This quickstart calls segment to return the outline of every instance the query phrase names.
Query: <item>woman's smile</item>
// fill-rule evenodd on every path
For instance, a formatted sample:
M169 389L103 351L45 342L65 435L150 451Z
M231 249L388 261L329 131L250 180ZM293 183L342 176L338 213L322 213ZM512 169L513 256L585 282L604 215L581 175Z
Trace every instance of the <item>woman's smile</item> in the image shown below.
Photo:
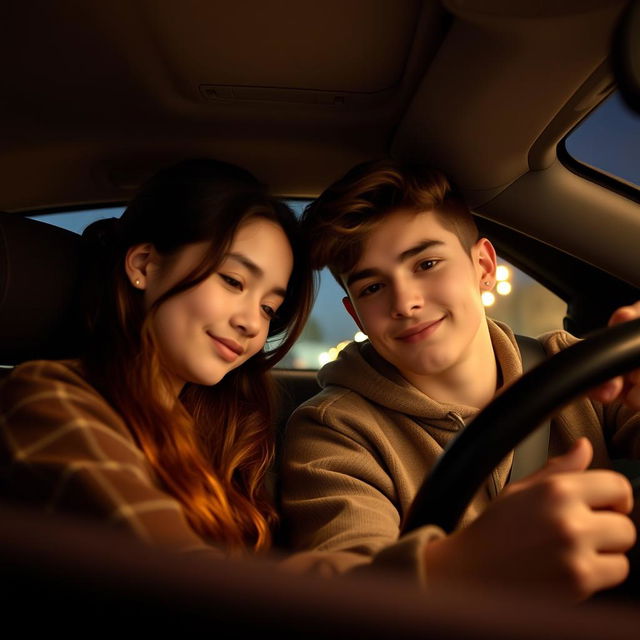
M214 346L220 356L228 362L234 362L237 358L243 354L244 350L235 340L218 337L208 332L207 333L212 340Z

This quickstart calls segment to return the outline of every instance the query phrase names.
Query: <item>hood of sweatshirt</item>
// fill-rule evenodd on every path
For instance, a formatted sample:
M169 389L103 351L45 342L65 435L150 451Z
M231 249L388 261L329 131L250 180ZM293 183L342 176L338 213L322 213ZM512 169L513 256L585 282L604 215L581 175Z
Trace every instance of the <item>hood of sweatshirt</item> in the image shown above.
M374 403L386 408L447 429L456 430L478 413L478 408L462 404L441 403L430 398L407 381L395 367L378 355L368 340L361 343L353 342L343 349L336 360L325 365L318 374L318 381L323 388L330 385L344 387L357 393ZM522 375L522 366L520 353L513 333L509 327L504 324L488 319L489 332L502 381L499 391L507 387Z

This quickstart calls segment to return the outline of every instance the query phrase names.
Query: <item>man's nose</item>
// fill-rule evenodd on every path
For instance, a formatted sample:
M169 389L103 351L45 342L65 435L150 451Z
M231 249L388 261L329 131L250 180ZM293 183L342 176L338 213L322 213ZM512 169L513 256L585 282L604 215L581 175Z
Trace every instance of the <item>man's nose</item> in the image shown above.
M423 304L423 297L419 287L414 284L405 282L401 283L397 283L392 286L392 306L391 313L393 318L399 318L410 317L418 310L422 308Z

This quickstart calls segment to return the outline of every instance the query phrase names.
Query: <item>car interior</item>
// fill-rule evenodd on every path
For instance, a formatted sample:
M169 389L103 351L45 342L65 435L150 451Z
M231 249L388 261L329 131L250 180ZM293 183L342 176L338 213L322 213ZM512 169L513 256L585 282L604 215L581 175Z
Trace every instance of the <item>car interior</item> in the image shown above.
M312 199L358 161L389 156L442 168L469 202L480 228L506 259L561 298L566 305L564 328L583 338L603 327L614 308L640 299L640 186L579 163L566 151L565 136L616 91L638 108L640 3L621 0L323 0L224 3L219 0L58 1L10 2L4 6L0 138L0 377L20 362L38 358L66 358L78 353L79 322L74 293L78 274L78 235L34 219L61 212L125 205L144 180L160 168L187 157L213 157L247 167L284 199ZM16 610L38 598L52 625L60 625L72 606L99 618L105 629L214 629L313 636L424 637L426 629L439 638L630 637L640 621L634 606L608 598L567 611L510 594L457 590L429 604L393 575L374 580L346 579L330 586L306 577L278 577L263 560L206 564L143 547L82 522L58 520L17 505L1 505L0 556ZM281 435L292 409L318 390L315 370L276 369L280 392L277 431ZM461 620L460 607L476 612Z

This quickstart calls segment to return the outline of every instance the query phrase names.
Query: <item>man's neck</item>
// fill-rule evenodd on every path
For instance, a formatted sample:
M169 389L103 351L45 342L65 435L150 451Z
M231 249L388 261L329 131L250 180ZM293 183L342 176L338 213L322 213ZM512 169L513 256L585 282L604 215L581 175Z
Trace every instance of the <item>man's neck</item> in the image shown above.
M441 403L464 405L481 409L489 403L495 395L498 385L499 368L491 341L488 326L485 321L480 327L466 358L453 367L434 376L422 376L409 372L401 371L403 377L430 398Z

